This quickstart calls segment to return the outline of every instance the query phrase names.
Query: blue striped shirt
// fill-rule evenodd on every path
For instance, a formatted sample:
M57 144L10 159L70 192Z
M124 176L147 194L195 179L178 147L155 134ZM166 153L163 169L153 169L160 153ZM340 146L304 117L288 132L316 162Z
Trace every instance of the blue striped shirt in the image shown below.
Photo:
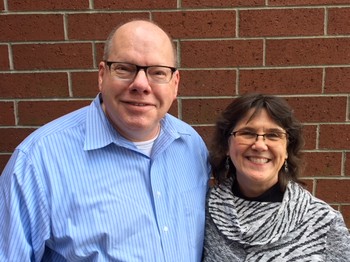
M153 146L150 157L145 155L131 142L120 136L109 122L101 108L100 99L98 95L90 106L75 111L39 128L23 141L16 149L0 177L0 261L153 261L200 261L202 251L205 213L205 198L210 170L206 146L199 135L187 124L168 114L161 120L161 131Z

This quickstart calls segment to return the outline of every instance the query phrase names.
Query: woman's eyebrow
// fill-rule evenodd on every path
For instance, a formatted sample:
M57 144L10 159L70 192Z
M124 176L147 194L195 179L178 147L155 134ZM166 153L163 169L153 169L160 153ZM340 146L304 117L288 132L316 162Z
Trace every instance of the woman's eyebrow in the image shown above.
M279 127L271 127L273 128L269 128L265 129L265 132L286 132L285 130ZM245 131L252 131L257 132L257 129L252 127L247 126L243 127L236 130Z

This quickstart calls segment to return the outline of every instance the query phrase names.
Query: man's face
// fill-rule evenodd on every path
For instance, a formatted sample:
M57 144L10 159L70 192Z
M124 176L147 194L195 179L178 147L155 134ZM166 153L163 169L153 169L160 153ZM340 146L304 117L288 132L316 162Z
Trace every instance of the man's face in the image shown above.
M159 122L167 112L175 99L176 99L179 81L179 71L174 73L169 83L161 84L150 83L147 78L144 70L140 70L137 74L134 79L130 81L112 76L109 67L102 61L99 66L99 88L103 98L103 108L107 116L117 130L126 138L132 141L144 141L152 138L159 132ZM166 34L153 24L141 21L129 23L119 28L114 36L111 50L107 61L113 61L130 63L142 66L160 65L174 67L174 55L171 43Z

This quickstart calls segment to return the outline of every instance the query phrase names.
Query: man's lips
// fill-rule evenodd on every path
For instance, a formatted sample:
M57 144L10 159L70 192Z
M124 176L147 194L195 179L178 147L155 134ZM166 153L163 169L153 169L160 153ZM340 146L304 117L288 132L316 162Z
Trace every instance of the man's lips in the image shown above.
M147 106L147 104L141 103L128 103L131 104L135 106L142 106L140 107L144 106Z
M123 101L125 109L134 114L143 114L148 112L156 107L154 104L145 102L127 101Z
M149 103L141 102L125 101L123 102L130 105L141 107L148 106L154 106L153 104Z

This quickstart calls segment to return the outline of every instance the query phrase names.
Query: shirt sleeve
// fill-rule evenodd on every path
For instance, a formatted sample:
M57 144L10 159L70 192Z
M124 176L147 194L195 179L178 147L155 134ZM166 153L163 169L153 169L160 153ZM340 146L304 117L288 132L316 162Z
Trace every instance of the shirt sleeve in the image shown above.
M47 211L47 205L43 196L42 186L31 162L23 152L16 150L11 157L0 178L0 212L1 216L0 223L0 261L40 261L44 252L45 244L45 240L49 234L49 227Z
M350 238L349 231L345 224L341 214L337 212L337 214L333 222L327 235L327 246L326 257L325 261L330 261L328 262L337 261L349 261L350 253Z

